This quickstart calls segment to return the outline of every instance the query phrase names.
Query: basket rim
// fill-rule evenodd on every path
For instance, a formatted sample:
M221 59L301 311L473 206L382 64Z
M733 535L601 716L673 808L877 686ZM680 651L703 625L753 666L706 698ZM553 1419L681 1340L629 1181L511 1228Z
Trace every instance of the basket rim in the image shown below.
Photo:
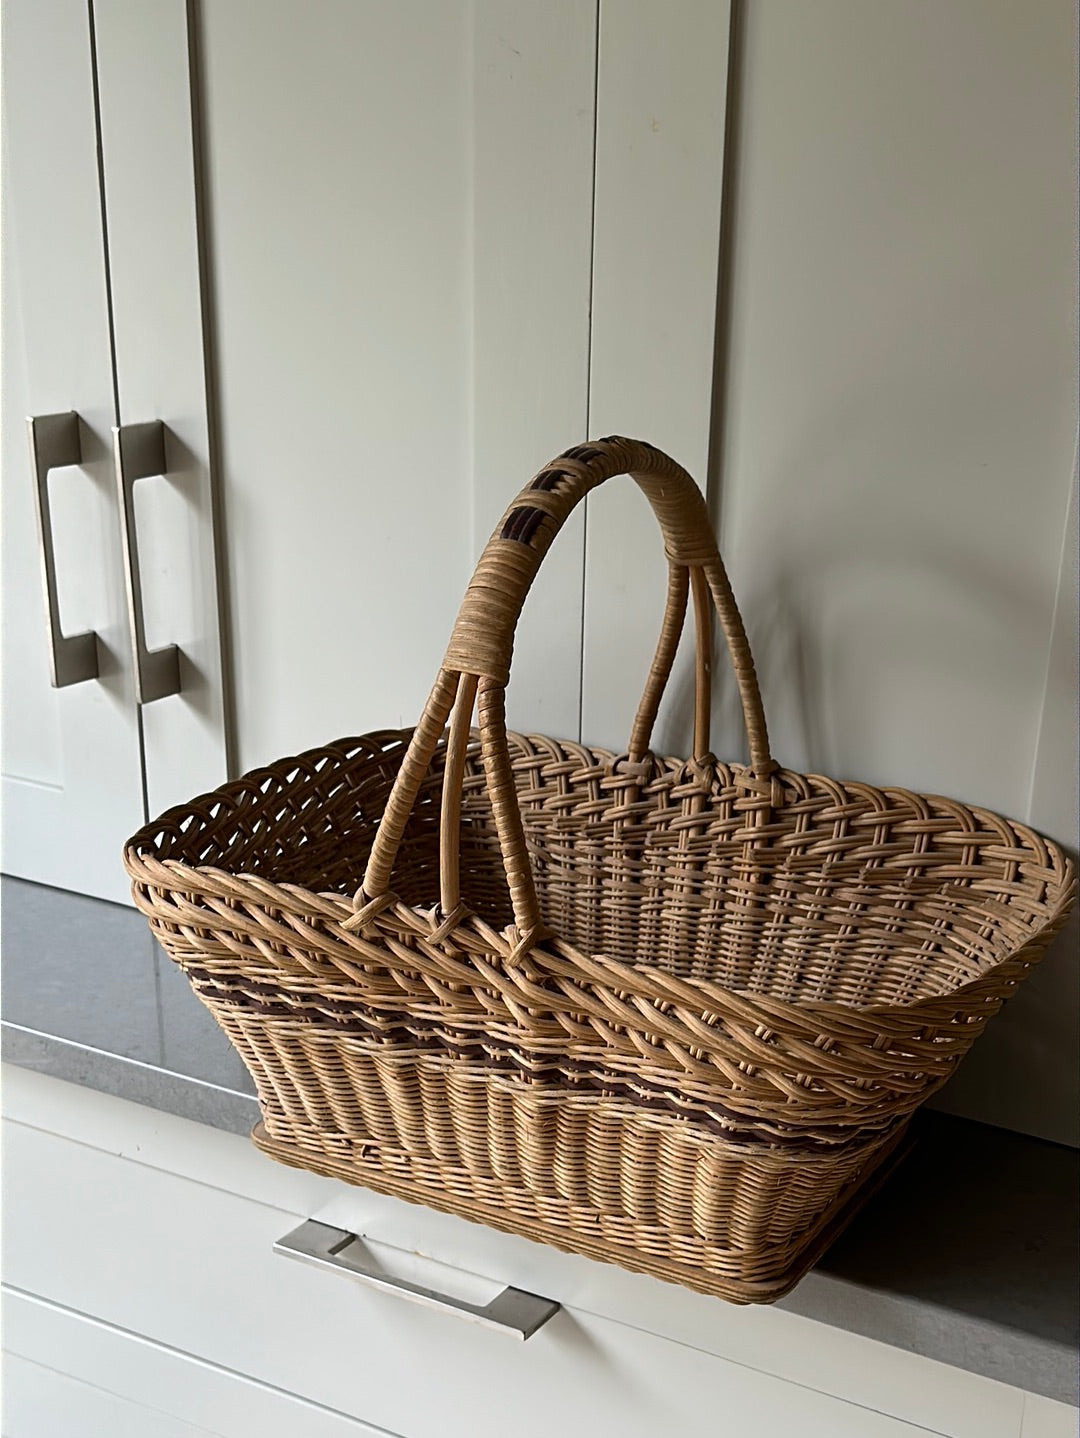
M1032 949L1042 950L1068 916L1076 899L1076 867L1065 847L1029 826L983 807L934 793L923 793L900 786L879 787L860 780L844 780L781 768L772 777L786 789L839 791L873 801L887 799L909 803L914 811L928 807L955 817L977 819L1013 835L1060 873L1052 903L1048 879L1046 920L1021 943L968 980L936 995L925 995L908 1002L847 1003L831 999L792 1000L699 977L677 976L651 965L584 950L557 934L530 947L528 960L535 963L542 955L602 965L616 982L619 972L662 979L699 997L703 1008L719 995L731 995L777 1019L786 1014L915 1016L976 994L981 987L997 987L1010 964L1020 972L1031 962L1023 957ZM337 939L352 946L360 939L339 926L354 914L353 896L270 879L260 874L156 856L162 831L196 818L205 827L204 808L252 797L269 781L284 789L290 783L281 772L335 758L339 761L352 750L391 740L405 748L412 728L386 728L346 737L258 767L171 808L139 828L123 845L123 859L137 897L137 884L157 882L146 870L158 868L181 881L175 886L189 891L205 878L245 882L257 889L262 900L288 910L299 901L314 915L338 926ZM746 764L713 760L705 766L676 757L648 755L658 775L694 774L707 793L718 790L718 773L733 777L748 770ZM603 748L539 734L509 733L510 748L525 750L555 746L612 767L625 757ZM512 943L477 916L469 915L444 935L448 945L463 926L489 941L503 937L506 951L501 960L513 962ZM436 908L407 905L392 893L387 915L413 915L421 934L437 925ZM378 928L384 915L373 915L371 924Z

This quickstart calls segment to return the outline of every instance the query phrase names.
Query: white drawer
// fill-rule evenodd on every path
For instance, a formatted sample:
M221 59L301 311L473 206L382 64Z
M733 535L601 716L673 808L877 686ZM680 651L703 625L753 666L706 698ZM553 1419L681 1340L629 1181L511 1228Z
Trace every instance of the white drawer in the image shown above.
M1080 1428L1080 1414L1074 1407L1035 1394L1026 1394L1021 1438L1076 1438Z
M197 1428L159 1411L154 1411L41 1364L5 1352L3 1360L4 1438L216 1438L210 1430Z
M719 1402L735 1431L866 1438L931 1430L964 1438L1017 1438L1024 1400L1021 1392L777 1310L739 1308L271 1163L240 1139L35 1075L14 1074L5 1091L11 1122L7 1142L7 1281L30 1292L411 1438L469 1433L631 1435L708 1427ZM309 1215L372 1235L562 1301L567 1309L524 1344L272 1255L271 1243Z
M4 1438L140 1438L191 1438L208 1433L214 1438L379 1438L377 1430L219 1368L36 1298L6 1293L3 1314Z

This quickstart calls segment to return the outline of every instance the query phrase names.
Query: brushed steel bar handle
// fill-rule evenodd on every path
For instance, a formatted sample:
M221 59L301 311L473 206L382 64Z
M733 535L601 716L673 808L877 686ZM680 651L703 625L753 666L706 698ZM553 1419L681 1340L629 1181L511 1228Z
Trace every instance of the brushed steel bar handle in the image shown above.
M166 473L164 426L160 420L114 427L114 457L120 507L130 630L135 672L136 699L142 705L181 691L179 648L174 644L153 651L147 648L133 491L138 480Z
M69 636L64 635L61 628L49 492L49 474L52 469L82 464L82 456L78 414L71 411L27 418L31 464L35 479L35 506L49 643L50 676L53 687L66 687L99 677L99 661L96 632L91 631Z
M506 1288L485 1305L476 1305L394 1276L384 1271L365 1248L362 1236L310 1219L275 1242L274 1252L302 1261L322 1269L345 1274L384 1292L393 1294L443 1312L448 1312L520 1340L528 1339L560 1310L560 1303L510 1287Z

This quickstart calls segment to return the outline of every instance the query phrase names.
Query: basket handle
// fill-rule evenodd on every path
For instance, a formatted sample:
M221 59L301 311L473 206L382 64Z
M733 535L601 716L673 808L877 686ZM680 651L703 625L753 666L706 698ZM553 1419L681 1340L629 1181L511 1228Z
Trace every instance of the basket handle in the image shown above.
M434 937L442 937L460 920L459 827L462 783L473 708L476 704L486 778L515 915L515 948L526 947L544 934L516 793L505 728L505 687L509 678L515 629L526 596L545 554L573 509L590 491L613 476L630 473L649 500L662 531L669 568L668 595L660 637L631 736L627 757L633 764L645 758L662 694L669 679L691 589L696 613L695 759L708 759L711 627L708 601L710 595L724 633L739 691L750 753L749 782L766 780L777 767L770 756L766 724L750 649L700 490L676 462L646 442L611 437L572 448L546 466L514 500L485 548L464 597L441 668L396 779L378 829L348 929L358 929L391 901L390 878L404 830L437 746L450 719L440 830L440 914Z

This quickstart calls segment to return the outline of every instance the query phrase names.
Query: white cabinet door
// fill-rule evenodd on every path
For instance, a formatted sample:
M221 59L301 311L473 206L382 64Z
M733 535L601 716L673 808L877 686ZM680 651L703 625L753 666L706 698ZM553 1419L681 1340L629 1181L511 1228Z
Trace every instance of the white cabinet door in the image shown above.
M240 767L250 766L350 733L414 723L437 670L476 552L514 493L548 458L586 433L596 12L591 0L524 1L326 0L265 6L257 0L208 0L199 10L209 249L212 269ZM580 526L538 583L516 673L514 720L577 730L582 580Z
M138 565L145 610L145 642L150 651L177 646L179 691L143 704L142 719L148 808L152 815L220 784L228 776L214 494L208 414L187 5L184 0L95 0L94 14L119 416L124 427L158 420L163 425L165 475L149 476L134 486L138 539Z
M730 5L712 0L623 0L601 7L597 123L595 237L589 430L593 435L626 434L646 440L669 452L705 490L711 442ZM655 517L631 483L615 481L589 498L583 669L582 739L617 750L624 748L653 653L667 589L667 567ZM653 739L654 752L690 755L694 673L692 632L685 635Z
M566 0L537 6L533 0L478 0L473 21L472 235L473 317L471 421L471 557L477 556L515 493L551 457L587 436L597 13L591 0ZM579 725L585 515L580 510L571 517L549 555L526 604L516 636L514 668L507 698L508 724L519 730L576 738Z
M474 558L513 494L548 458L593 433L641 433L683 457L703 482L709 444L727 61L728 6L683 0L671 7L564 0L538 6L525 0L257 5L257 0L207 0L199 12L206 177L241 768L362 729L412 723L425 700ZM541 572L519 631L508 709L512 726L573 738L581 732L585 648L585 736L623 744L657 633L667 575L648 517L633 529L629 485L598 506L586 584L585 513L574 515ZM621 637L629 625L640 632L640 664Z
M115 401L97 149L91 38L84 0L12 0L4 8L4 95L3 616L4 747L3 752L4 868L15 875L112 899L126 899L127 883L118 859L122 842L144 815L139 725L134 697L111 451ZM33 489L24 416L77 412L83 464L54 470L49 483L60 621L65 635L96 632L98 675L61 688L51 687Z
M1025 8L963 0L946 6L778 1L745 7L742 70L722 493L723 543L756 656L776 759L790 767L951 795L999 811L1076 844L1071 762L1076 751L1075 682L1051 632L1063 538L1076 441L1076 6L1063 0ZM1075 1144L1078 1088L1075 940L1065 939L981 1038L944 1102L972 1117ZM1064 649L1076 591L1066 577L1059 614ZM1047 785L1065 802L1046 803Z
M106 0L89 10L78 0L16 1L5 10L4 243L4 863L9 873L110 899L128 899L120 857L122 842L144 817L226 778L224 703L209 451L186 7L182 0L154 6ZM79 444L54 451L55 470L47 483L59 624L64 635L97 634L85 647L97 657L61 688L51 686L34 509L34 485L22 416L77 412ZM162 473L132 485L136 543L129 559L123 551L113 429L149 421L163 422ZM177 647L178 692L141 704L133 651L127 572L136 576L144 603L146 649Z

